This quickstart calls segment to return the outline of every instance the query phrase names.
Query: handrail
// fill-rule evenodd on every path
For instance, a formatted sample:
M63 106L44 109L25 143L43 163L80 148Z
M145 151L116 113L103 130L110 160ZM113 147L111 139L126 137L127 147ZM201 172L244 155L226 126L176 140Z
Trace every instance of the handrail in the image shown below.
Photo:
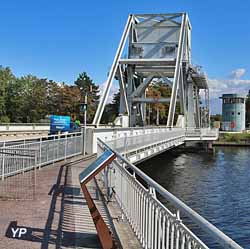
M118 152L113 149L105 143L100 139L98 137L98 142L100 142L103 146L117 154L117 157L125 163L131 169L147 183L149 187L153 187L161 196L165 198L192 220L202 229L208 233L224 248L231 248L238 249L243 248L239 245L229 237L208 221L176 197L165 189L159 184L131 163Z
M12 148L4 147L0 147L0 150L7 150L11 151L9 150L22 151L36 151L34 152L38 151L38 149L26 148Z
M73 133L64 133L52 135L43 135L38 137L30 138L20 138L11 140L1 141L0 142L1 143L5 143L7 148L8 145L7 145L9 142L10 146L14 146L15 144L14 145L11 143L24 141L26 142L30 141L34 142L34 140L49 139L47 140L52 139L60 138L64 136L64 137L68 137L80 135L83 133L81 132L77 132ZM17 145L19 145L18 143ZM1 145L0 147L1 149Z
M58 139L54 138L58 135L52 137L52 139L47 138L43 140L42 138L28 140L22 140L26 143L13 143L3 142L0 148L0 176L2 180L9 176L14 175L27 169L31 169L38 166L40 168L41 166L56 162L61 160L65 160L70 157L82 154L83 148L83 134L80 132L68 135L64 134L58 136ZM23 156L28 157L29 152L31 155L35 154L37 158L36 163L31 163L27 166L23 164L22 160L16 160L18 156Z

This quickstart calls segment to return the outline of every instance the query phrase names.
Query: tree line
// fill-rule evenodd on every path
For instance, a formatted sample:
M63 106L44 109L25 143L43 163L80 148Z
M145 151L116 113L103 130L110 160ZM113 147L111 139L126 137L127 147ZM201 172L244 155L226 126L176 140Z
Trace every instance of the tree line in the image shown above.
M84 101L85 95L88 95L88 102L87 123L91 123L93 119L99 102L100 92L99 87L89 76L86 72L80 73L72 85L42 78L32 75L28 75L19 77L15 76L9 67L0 66L0 123L12 122L21 123L29 123L42 122L47 116L52 114L57 115L67 115L71 116L73 120L78 119L83 123L83 112L81 112L81 105ZM157 103L146 104L147 124L166 124L169 104ZM119 113L120 97L120 92L113 95L113 101L105 106L104 113L101 122L106 124L114 122L115 118ZM166 98L171 96L171 89L163 83L157 83L149 86L147 90L147 97L152 97L156 99L162 97ZM179 108L177 104L177 113Z
M80 110L86 94L88 95L88 111L87 122L91 123L99 101L99 86L93 82L93 80L88 76L86 72L81 73L72 86L65 83L61 83L31 75L17 77L14 75L9 67L4 67L0 66L0 122L5 122L30 123L39 122L47 117L47 115L68 115L75 119L83 120L83 115Z

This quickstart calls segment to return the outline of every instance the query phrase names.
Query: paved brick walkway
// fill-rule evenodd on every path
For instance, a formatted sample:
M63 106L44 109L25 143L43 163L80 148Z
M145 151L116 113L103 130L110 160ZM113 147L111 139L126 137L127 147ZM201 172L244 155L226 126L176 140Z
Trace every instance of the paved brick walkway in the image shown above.
M50 166L44 167L39 171L37 171L37 186L36 199L27 201L0 201L0 249L22 249L39 248L43 249L52 248L100 248L99 240L87 206L79 186L77 174L87 166L93 159L86 161L79 161L63 163L59 163ZM26 238L22 239L8 238L5 234L11 221L17 221L17 226L28 228L29 233ZM95 190L93 186L94 183L90 183L89 189Z

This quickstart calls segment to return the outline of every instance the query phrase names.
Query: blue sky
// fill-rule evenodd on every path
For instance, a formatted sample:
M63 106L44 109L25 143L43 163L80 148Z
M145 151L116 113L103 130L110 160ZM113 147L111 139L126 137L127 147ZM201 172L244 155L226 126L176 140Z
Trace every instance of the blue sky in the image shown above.
M11 68L16 75L34 74L38 76L68 83L72 83L80 72L87 71L97 84L101 84L105 81L122 33L127 17L129 13L149 13L188 12L192 25L192 53L193 63L202 65L207 73L211 83L212 107L214 113L220 111L220 102L217 97L223 92L239 91L245 93L250 86L250 1L213 0L207 1L196 1L130 0L123 1L119 0L93 1L80 0L68 1L64 0L58 1L38 0L34 1L26 0L10 0L1 2L0 55L0 64Z

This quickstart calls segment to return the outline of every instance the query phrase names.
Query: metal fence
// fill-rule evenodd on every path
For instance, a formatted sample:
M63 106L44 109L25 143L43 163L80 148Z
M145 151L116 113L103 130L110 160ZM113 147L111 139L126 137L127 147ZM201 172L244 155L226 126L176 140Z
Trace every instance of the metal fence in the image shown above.
M5 153L0 154L0 175L2 180L9 176L25 171L34 167L40 167L44 165L48 164L74 156L82 154L83 150L83 135L80 131L79 133L77 133L49 136L46 138L41 138L37 140L27 140L23 143L14 145L11 145L11 142L3 142L0 148L3 151L8 149L10 151L15 154L20 150L32 150L37 151L36 163L29 162L25 162L21 159L15 156L9 156Z
M215 137L213 138L217 139L219 135L219 129L215 128L186 128L185 131L185 135L188 137L202 137L200 138L205 137Z
M0 179L0 200L11 199L32 199L35 197L36 187L36 167L33 166L37 164L37 159L38 151L33 149L17 148L0 148L0 161L2 166L5 166L0 168L0 174L2 177L2 182ZM11 172L17 172L13 177L7 177L3 182L4 176L7 176Z
M160 143L164 141L168 141L175 138L184 137L186 132L182 129L172 129L172 130L165 128L167 129L159 129L157 132L153 133L146 133L138 135L130 136L126 136L112 140L106 142L108 145L117 151L121 153L126 153L146 147Z
M116 199L122 211L125 215L133 230L140 242L143 248L174 248L178 249L191 248L209 248L182 222L180 214L184 215L190 219L192 223L200 227L207 235L211 236L212 240L218 242L221 248L241 248L240 246L214 226L181 201L124 158L122 155L115 151L102 141L98 139L98 145L100 152L109 149L115 152L117 157L110 166L108 171L103 175L107 189L107 194L114 193ZM166 204L167 203L172 207L170 211L157 197L159 194Z

